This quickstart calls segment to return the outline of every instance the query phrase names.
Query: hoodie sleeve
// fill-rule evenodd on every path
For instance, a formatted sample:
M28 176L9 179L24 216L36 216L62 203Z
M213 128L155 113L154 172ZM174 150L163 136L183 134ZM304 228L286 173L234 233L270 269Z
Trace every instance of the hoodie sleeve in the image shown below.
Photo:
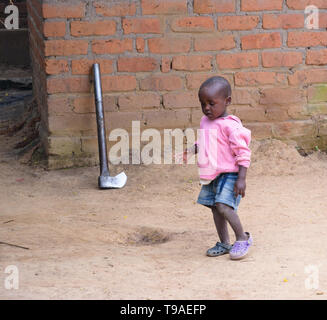
M249 146L251 139L251 131L245 127L241 126L236 128L231 132L229 136L230 146L232 150L236 157L236 163L247 168L250 166L251 152Z

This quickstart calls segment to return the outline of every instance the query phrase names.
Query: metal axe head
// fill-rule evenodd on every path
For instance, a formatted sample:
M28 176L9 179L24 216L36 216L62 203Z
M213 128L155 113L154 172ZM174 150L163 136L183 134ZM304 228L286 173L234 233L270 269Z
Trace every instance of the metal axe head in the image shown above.
M115 189L124 187L126 183L127 179L126 173L122 172L121 173L113 177L108 175L100 175L98 180L98 184L100 189Z

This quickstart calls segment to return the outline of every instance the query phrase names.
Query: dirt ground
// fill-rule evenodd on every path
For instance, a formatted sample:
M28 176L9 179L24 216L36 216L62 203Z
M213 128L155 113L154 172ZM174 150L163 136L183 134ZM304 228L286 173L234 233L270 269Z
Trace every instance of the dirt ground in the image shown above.
M117 166L111 169L113 175L124 169L128 177L127 185L122 190L97 190L98 167L80 168L51 171L25 164L12 153L12 147L17 137L0 137L0 243L0 299L229 299L327 299L327 258L326 254L327 232L327 159L323 153L317 152L307 157L301 157L294 147L275 141L252 142L253 158L247 181L247 192L239 207L239 214L246 231L252 232L254 244L248 257L240 261L231 261L228 255L212 258L205 256L205 251L218 240L210 210L197 204L196 200L200 189L195 165L185 165ZM19 288L9 290L4 287L8 274L4 272L9 265L17 266L19 273ZM3 242L28 248L10 246Z

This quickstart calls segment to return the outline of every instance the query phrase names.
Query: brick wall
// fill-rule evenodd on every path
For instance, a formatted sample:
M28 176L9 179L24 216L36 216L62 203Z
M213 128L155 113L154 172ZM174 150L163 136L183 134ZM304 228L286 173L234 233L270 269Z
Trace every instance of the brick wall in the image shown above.
M49 167L59 167L92 163L97 160L96 124L90 73L92 63L99 62L101 66L107 126L107 131L119 127L131 131L131 120L141 120L141 128L178 128L197 127L202 116L197 98L197 90L202 81L213 75L224 75L233 85L233 104L230 108L252 131L255 138L273 137L296 140L301 147L326 146L327 126L327 0L157 0L85 1L30 0L28 8L36 94L42 111L44 141L49 155ZM319 30L305 29L305 6L313 4L319 7Z

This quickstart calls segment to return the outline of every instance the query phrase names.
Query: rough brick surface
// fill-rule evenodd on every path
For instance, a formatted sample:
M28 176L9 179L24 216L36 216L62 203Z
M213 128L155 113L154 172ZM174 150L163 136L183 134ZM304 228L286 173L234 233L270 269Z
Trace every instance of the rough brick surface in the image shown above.
M122 24L123 28L125 34L137 33L144 34L149 33L158 34L162 32L162 28L160 19L154 18L127 18L129 19L124 19Z
M43 33L45 37L64 37L66 33L66 23L63 21L59 21L61 22L45 22L43 26Z
M211 65L212 56L200 56L198 55L192 56L188 55L190 56L177 56L173 58L172 67L174 70L185 71L202 71L211 70L212 66Z
M148 43L149 49L151 53L165 54L176 53L184 53L189 52L189 51L191 47L191 39L189 38L152 38L147 41L149 42Z
M196 17L192 17L176 18L172 21L171 26L172 30L176 32L207 32L214 31L215 29L214 22L212 18L210 17L203 17L200 16Z
M83 3L79 3L75 5L74 4L60 3L56 3L52 4L43 4L43 17L46 18L83 18L85 15L85 6Z
M89 22L75 21L71 22L71 35L76 37L103 35L112 35L116 33L116 25L115 21L111 21L109 20L107 21L99 21Z
M128 39L118 39L100 40L96 40L92 41L92 50L94 54L117 54L130 51L133 51L133 41L134 40L126 38Z
M112 17L129 16L133 16L136 12L136 4L129 1L122 1L119 3L113 3L95 2L93 5L98 15L106 17Z
M68 166L77 163L76 158L72 159L72 154L78 155L79 159L97 159L97 145L92 64L100 63L103 94L103 102L110 130L120 127L130 132L132 120L141 120L141 129L153 129L198 127L202 114L198 99L198 90L203 81L212 76L219 75L225 77L232 85L232 104L228 110L237 115L252 132L252 136L259 139L273 137L284 139L293 139L302 147L314 146L323 134L327 135L327 92L326 86L327 80L327 0L122 0L118 1L88 0L32 0L26 2L30 42L30 50L33 69L33 87L41 115L40 135L51 166L56 167ZM305 9L309 4L319 7L319 21L318 30L305 28Z
M244 11L256 11L275 10L282 10L283 2L283 0L242 0L241 3L241 10Z
M146 15L177 14L186 14L187 12L187 0L141 0L142 10L143 14Z
M255 52L251 53L243 52L244 53L222 54L218 54L216 60L217 58L217 63L219 68L222 69L237 69L254 67L258 67L259 63L259 57L258 53Z
M292 67L298 64L302 64L303 54L300 52L274 52L264 51L266 52L262 52L262 65L265 67Z
M282 43L281 34L276 32L274 33L270 33L256 34L246 35L241 37L242 48L243 50L254 49L277 48L281 47Z
M215 13L219 12L224 13L235 12L236 8L234 0L194 0L194 12L201 14L211 13Z
M260 19L260 17L258 16L221 16L223 17L218 17L218 29L223 31L224 30L249 30L253 29L257 26Z

